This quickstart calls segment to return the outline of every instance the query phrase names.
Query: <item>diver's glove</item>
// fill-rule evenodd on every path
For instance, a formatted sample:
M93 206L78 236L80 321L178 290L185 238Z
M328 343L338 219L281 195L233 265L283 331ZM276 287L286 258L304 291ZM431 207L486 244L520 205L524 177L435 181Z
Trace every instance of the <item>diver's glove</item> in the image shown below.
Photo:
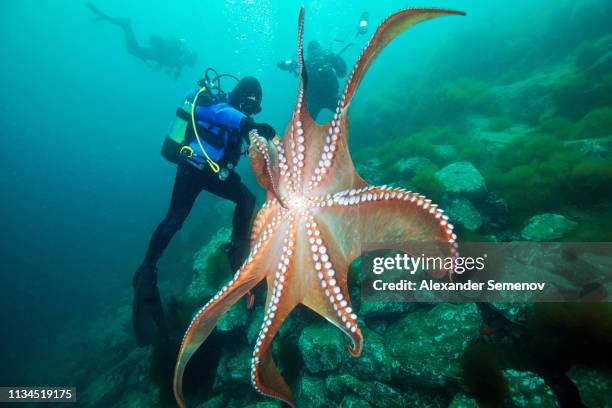
M244 138L248 140L248 133L252 130L256 130L259 135L269 140L273 138L276 134L274 128L270 125L266 123L257 123L250 117L246 117L241 120L240 125L240 135Z

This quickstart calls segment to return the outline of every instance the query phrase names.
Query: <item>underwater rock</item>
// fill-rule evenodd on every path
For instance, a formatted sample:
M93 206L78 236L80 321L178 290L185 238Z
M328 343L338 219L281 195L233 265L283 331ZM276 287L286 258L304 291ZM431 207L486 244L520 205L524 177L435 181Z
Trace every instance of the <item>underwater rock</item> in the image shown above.
M555 240L563 237L568 232L578 224L569 220L564 216L557 214L546 213L533 216L528 222L527 226L521 231L521 236L528 241L539 241L543 242Z
M384 337L385 344L392 357L400 363L394 374L396 379L429 388L435 388L445 386L457 381L461 356L465 347L470 340L478 337L481 318L474 303L455 305L442 303L430 310L411 313L390 326Z
M261 402L253 404L251 404L245 407L246 408L281 408L282 406L280 402L281 401L273 401L269 402Z
M224 408L227 406L227 402L228 398L226 394L221 393L202 403L195 408Z
M359 175L370 184L382 184L382 174L383 174L381 161L377 158L373 158L363 163L356 163L356 168Z
M359 358L350 358L346 359L341 371L346 372L359 379L366 380L374 378L381 381L386 382L390 381L392 377L392 373L397 367L399 363L392 358L386 349L382 336L362 325L364 338L364 347L362 353Z
M612 390L612 373L588 368L581 366L574 366L567 373L570 378L577 386L579 390L582 402L589 407L608 407L612 406L610 399L610 390Z
M442 185L447 193L456 195L463 194L475 197L480 195L485 192L486 187L484 178L471 162L455 162L438 171L435 175L437 179Z
M341 396L348 393L352 393L360 397L370 403L373 407L388 408L397 408L406 406L403 396L397 391L391 387L378 381L361 381L348 374L340 375L329 375L325 381L325 386L333 396Z
M482 224L482 218L480 214L472 204L470 201L464 198L460 198L452 201L448 209L448 215L454 223L462 226L469 231L476 231Z
M235 304L222 316L217 325L216 329L221 332L228 332L233 331L240 330L245 328L247 324L247 318L250 311L248 310L244 301Z
M612 134L611 136L600 138L594 138L575 140L565 142L563 145L586 156L602 158L607 159L611 157L612 151Z
M89 406L118 406L117 401L129 400L135 407L142 406L154 406L158 404L159 396L159 389L150 380L149 371L153 352L151 348L133 348L131 352L119 354L120 360L110 367L106 368L105 365L113 360L100 359L92 366L87 369L96 371L95 377L81 389L79 400L87 401Z
M462 393L456 394L448 408L480 408L476 400Z
M511 120L505 117L499 118L490 118L479 116L473 116L469 118L469 132L468 137L469 141L484 146L487 151L495 154L509 143L527 134L529 130L525 124L517 124L513 122L507 127L502 127L498 122L503 119Z
M339 408L371 408L372 406L365 400L359 398L353 395L348 395L343 398L343 399L339 406Z
M505 400L503 406L511 408L526 408L531 407L554 408L558 407L557 399L550 388L541 377L534 373L528 371L522 372L510 369L503 371L508 383L509 393ZM458 393L449 406L449 408L478 408L479 406L476 400L462 393Z
M252 355L252 351L248 348L245 347L237 353L236 350L227 349L223 349L221 357L218 364L213 389L217 391L228 386L233 387L243 385L250 386L250 379L249 375L250 371L250 362Z
M432 145L433 153L435 157L439 158L440 161L445 162L451 162L457 155L457 150L454 145L438 144Z
M304 373L298 380L297 402L297 407L328 408L336 407L336 404L329 400L325 384L325 380L321 378L308 375Z
M261 328L261 321L263 316L264 310L263 305L257 305L249 314L249 321L246 330L246 334L247 340L249 344L254 344Z
M187 290L187 296L196 299L204 299L209 298L215 294L226 280L230 279L231 273L227 259L223 253L219 251L219 247L230 240L231 234L231 230L225 227L218 230L216 234L195 254L193 266L194 272L194 276Z
M550 89L563 77L574 71L572 63L561 63L549 67L543 68L532 74L512 83L490 87L491 92L495 95L502 109L502 113L519 122L525 122L531 124L536 123L540 117L551 114L551 108L554 104Z
M304 329L299 339L299 348L307 369L314 374L323 371L335 370L348 356L346 349L347 345L346 341L343 337L343 333L339 331L336 327L322 323L316 323Z
M369 301L363 300L359 309L359 315L365 320L368 325L377 325L382 321L393 320L406 314L422 307L421 305L411 302L389 302Z
M504 371L504 374L507 379L510 392L507 398L507 405L513 407L520 408L535 407L554 408L558 406L556 398L551 389L539 375L528 371L523 372L509 369Z
M416 175L420 171L429 167L433 167L435 166L433 162L427 158L423 157L412 157L400 161L394 164L394 168L396 169L400 176L405 178L410 179Z

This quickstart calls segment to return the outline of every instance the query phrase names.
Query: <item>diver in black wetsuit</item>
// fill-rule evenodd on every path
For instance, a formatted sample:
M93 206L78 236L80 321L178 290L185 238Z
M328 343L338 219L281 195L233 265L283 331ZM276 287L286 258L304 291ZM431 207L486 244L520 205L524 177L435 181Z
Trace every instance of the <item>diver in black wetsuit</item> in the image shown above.
M163 335L165 328L162 306L157 285L157 263L173 236L182 226L200 192L204 190L235 203L231 241L221 248L228 256L232 270L237 270L248 254L249 244L249 226L255 203L255 197L241 181L240 175L234 170L243 150L244 142L248 142L248 132L254 129L261 135L269 139L275 136L275 130L268 124L255 122L250 116L261 112L262 89L256 78L246 77L239 81L230 94L204 92L206 86L192 91L186 96L183 106L177 110L177 121L171 133L166 139L162 148L162 155L178 165L169 209L165 217L154 232L142 263L134 275L133 284L135 290L133 320L137 342L141 347L150 344L155 338L159 328ZM191 107L185 110L185 103ZM191 111L195 116L192 122Z
M192 67L197 61L197 54L187 48L183 39L178 39L173 37L165 38L154 35L149 36L149 47L140 46L134 34L130 20L126 18L119 18L111 17L99 10L96 6L91 3L87 3L87 7L96 15L91 19L93 22L106 21L119 27L123 30L125 38L125 46L128 53L140 59L148 66L153 67L158 71L164 68L166 72L173 75L175 79L179 77L184 65Z
M305 61L306 69L308 76L307 103L310 114L315 119L322 109L326 108L332 111L335 109L339 98L338 92L339 88L339 83L338 78L343 78L347 72L347 68L346 63L339 54L335 54L329 50L323 49L319 43L313 40L308 43ZM297 62L290 60L287 60L276 63L279 68L293 73L297 76Z

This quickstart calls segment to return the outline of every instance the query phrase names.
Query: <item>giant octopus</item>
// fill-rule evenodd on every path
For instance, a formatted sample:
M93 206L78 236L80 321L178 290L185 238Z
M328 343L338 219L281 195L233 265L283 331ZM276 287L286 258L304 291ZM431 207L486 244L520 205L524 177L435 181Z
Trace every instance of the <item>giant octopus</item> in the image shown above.
M272 357L271 344L281 325L297 304L303 304L322 316L345 333L353 341L348 351L357 358L362 350L364 340L348 294L347 277L350 264L361 255L363 243L389 243L389 250L399 250L402 242L433 242L426 256L457 257L457 237L444 212L423 195L400 188L370 185L357 174L348 149L348 111L353 95L369 67L386 45L405 30L421 22L441 16L465 14L457 11L427 8L409 8L396 13L384 20L361 53L349 77L331 121L322 125L315 122L308 112L305 95L309 78L304 67L303 48L304 8L299 14L297 58L300 75L297 101L283 138L275 137L269 142L254 131L249 134L249 153L251 166L259 183L267 190L267 198L253 223L249 256L230 281L196 313L183 338L176 365L173 386L179 407L187 407L181 387L186 364L210 334L223 314L262 280L266 278L267 292L263 322L255 344L251 366L251 380L254 387L261 394L279 399L294 407L294 401L289 387L279 372ZM432 273L437 277L450 276L453 270L441 269Z

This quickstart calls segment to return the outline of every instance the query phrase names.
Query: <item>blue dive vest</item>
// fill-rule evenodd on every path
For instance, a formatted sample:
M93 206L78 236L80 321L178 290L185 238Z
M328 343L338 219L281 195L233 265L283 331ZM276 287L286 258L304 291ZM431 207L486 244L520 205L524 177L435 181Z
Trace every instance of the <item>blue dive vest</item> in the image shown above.
M231 106L224 97L224 99L216 101L210 105L202 104L197 105L195 109L195 120L201 142L209 157L213 160L221 165L227 164L228 162L235 166L240 156L239 153L242 146L242 139L239 134L240 122L246 115ZM194 135L189 144L194 153L191 157L185 159L201 169L206 163L206 159ZM185 97L192 102L197 90L193 90ZM228 157L229 152L233 152L232 157ZM198 98L201 101L203 97Z

